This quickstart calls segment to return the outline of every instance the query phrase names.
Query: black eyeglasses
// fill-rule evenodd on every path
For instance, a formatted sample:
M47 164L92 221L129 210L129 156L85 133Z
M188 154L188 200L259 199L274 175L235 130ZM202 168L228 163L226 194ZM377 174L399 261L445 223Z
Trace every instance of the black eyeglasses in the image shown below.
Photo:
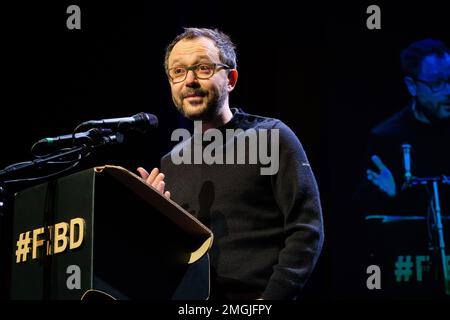
M424 79L415 78L415 80L424 84L430 88L432 92L437 92L441 91L445 89L446 85L450 83L450 78L449 78L446 80L427 81L423 80Z
M178 83L184 81L186 78L189 70L193 71L196 78L199 79L208 79L212 77L215 73L218 68L231 69L228 65L219 63L201 63L189 67L179 66L168 69L168 75L173 83Z

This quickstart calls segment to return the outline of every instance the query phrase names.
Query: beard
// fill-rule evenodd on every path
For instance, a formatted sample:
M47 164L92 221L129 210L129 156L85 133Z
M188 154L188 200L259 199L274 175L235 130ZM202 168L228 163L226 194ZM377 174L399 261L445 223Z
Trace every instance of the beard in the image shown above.
M450 117L444 117L439 115L439 108L442 108L441 104L436 105L431 107L430 106L426 106L419 101L417 99L416 104L416 109L426 117L433 125L438 126L449 126L450 122Z
M174 103L178 111L185 117L191 120L196 121L194 120L210 121L217 117L221 110L228 96L226 84L210 91L204 90L201 88L193 88L185 92L182 92L177 100L173 95L172 98ZM201 96L203 100L202 104L196 106L192 106L189 102L185 100L186 95L187 96L191 94L195 94Z

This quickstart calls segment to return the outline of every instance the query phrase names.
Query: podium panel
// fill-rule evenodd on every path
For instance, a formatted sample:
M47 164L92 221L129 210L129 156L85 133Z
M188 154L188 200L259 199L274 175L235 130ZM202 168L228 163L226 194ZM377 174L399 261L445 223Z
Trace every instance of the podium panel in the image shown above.
M426 216L404 216L375 215L366 217L366 226L367 246L366 251L367 265L375 264L380 267L382 279L381 290L374 290L374 294L379 294L381 298L404 299L421 299L450 298L445 295L443 289L443 281L438 279L437 272L441 272L441 266L436 259L438 255L433 251L433 243L430 238ZM449 249L450 225L449 220L443 217L444 238L446 242L446 263L450 268L450 253Z
M135 175L120 167L106 166L87 170L30 188L15 195L13 225L13 242L11 276L11 299L79 299L92 296L92 292L103 292L107 297L118 299L207 299L209 294L209 264L207 252L212 242L212 233L196 219L172 201L165 198Z

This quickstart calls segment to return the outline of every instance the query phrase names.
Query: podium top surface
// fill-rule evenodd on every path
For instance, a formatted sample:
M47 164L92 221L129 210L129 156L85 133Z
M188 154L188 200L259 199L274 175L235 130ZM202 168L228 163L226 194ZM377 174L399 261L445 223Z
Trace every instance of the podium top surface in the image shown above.
M137 195L150 205L156 208L176 225L190 235L197 238L201 239L199 246L191 253L189 263L193 263L200 259L211 247L213 239L213 234L211 230L204 225L196 218L172 200L167 198L154 188L150 186L139 176L120 166L108 165L94 167L95 173L105 173L110 175L122 183L133 191Z

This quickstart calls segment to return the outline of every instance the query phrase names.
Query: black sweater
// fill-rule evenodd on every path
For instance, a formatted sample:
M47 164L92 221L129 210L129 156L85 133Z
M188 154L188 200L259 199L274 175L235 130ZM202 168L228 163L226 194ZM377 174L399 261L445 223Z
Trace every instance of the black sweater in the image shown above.
M371 130L368 146L367 159L369 167L378 172L369 159L371 155L376 154L391 171L394 177L397 188L397 194L396 198L390 198L366 181L358 194L361 210L368 214L377 213L403 215L422 215L426 216L429 204L429 195L424 187L417 187L401 190L404 182L404 169L402 149L402 144L407 143L412 146L411 155L411 173L417 177L432 177L444 175L450 175L450 127L449 122L438 125L431 125L420 122L414 116L411 105L397 113ZM450 209L450 185L440 185L440 195L442 214L447 215Z
M248 164L248 154L246 164L187 164L175 165L171 160L170 152L162 158L161 170L166 176L166 189L172 193L172 199L197 217L214 232L214 242L210 251L211 265L217 276L212 282L217 283L223 293L227 294L255 292L261 293L264 299L292 299L296 297L312 271L322 247L323 239L323 226L319 194L315 179L302 146L293 132L279 120L252 115L233 108L234 117L228 123L219 129L222 133L227 129L279 129L279 171L273 175L261 175L260 168L268 165ZM191 147L192 138L186 143ZM232 140L224 140L224 146Z

